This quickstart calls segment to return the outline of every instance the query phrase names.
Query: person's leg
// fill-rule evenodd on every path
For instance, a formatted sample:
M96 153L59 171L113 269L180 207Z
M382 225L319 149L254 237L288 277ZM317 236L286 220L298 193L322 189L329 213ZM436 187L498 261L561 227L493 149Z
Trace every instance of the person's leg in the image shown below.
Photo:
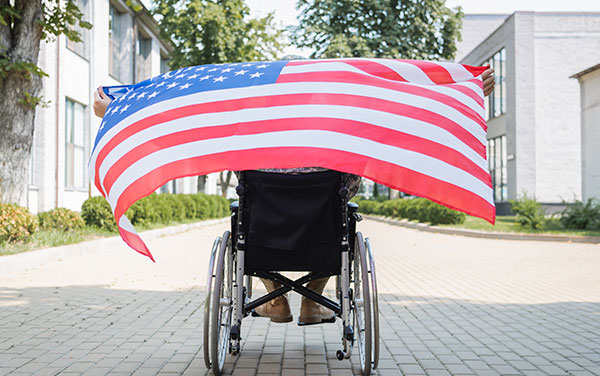
M326 322L335 322L335 316L334 312L319 304L314 301L303 296L301 303L300 315L298 323L300 325L305 325L316 324ZM325 277L311 281L307 284L307 288L312 290L321 295L328 281L329 277Z
M280 323L291 322L293 319L288 301L286 295L282 295L254 309L255 313L262 317L266 317L270 318L272 322ZM268 279L260 278L269 293L276 290L282 286L278 283Z

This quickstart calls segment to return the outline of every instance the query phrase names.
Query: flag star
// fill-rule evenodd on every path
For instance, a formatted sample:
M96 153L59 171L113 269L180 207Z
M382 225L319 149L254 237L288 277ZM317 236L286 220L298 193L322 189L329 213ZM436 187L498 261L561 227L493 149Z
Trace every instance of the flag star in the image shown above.
M236 77L238 75L244 75L247 71L242 69L239 71L235 72Z
M258 78L265 73L261 73L257 72L255 73L250 75L250 78Z
M266 64L262 64L256 67L258 69L262 68L266 68L268 66Z
M192 69L194 67L190 66L188 67L187 67L182 71L187 71Z
M248 67L252 66L252 64L248 64L250 63L242 65L242 67Z
M231 68L227 68L221 71L223 73L229 72L233 69Z
M152 83L146 86L146 88L148 88L153 86L157 83L153 82Z
M156 85L157 88L165 85L165 82L164 81Z
M139 94L137 98L138 99L143 98L141 97L146 97L144 96L148 93L147 92L143 92Z
M179 79L185 77L185 74L180 74L175 77L177 79Z
M200 81L202 81L210 78L211 77L213 76L211 75L207 75L205 76L200 78Z
M208 71L208 72L212 72L218 70L218 68L213 68L209 70Z
M178 83L176 82L174 82L168 85L167 86L168 89L170 89L178 85Z
M205 70L206 68L205 66L201 66L201 67L196 68L195 72L196 70L196 72Z
M111 112L111 114L112 114L118 111L120 107L121 106L117 106L113 108Z
M185 84L181 86L180 85L180 90L189 88L191 85L188 83Z
M213 80L214 83L218 82L222 82L228 77L221 76Z
M147 99L151 99L158 95L160 93L157 91L155 91L147 97Z
M187 77L189 78L186 79L190 80L188 79L193 79L199 76L196 74L194 74Z
M127 110L130 106L128 104L124 106L123 107L120 111L120 113L122 113Z

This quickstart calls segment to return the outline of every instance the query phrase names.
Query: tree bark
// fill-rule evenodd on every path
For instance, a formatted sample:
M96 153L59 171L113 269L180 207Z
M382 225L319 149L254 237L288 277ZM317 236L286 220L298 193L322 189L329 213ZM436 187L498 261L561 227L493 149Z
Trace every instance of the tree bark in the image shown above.
M35 105L20 103L27 93L33 97L38 97L42 87L42 78L37 75L26 72L11 71L7 77L0 79L0 202L25 204L27 191L29 161L33 140ZM43 10L41 0L18 0L13 4L22 16L14 22L6 26L0 24L0 34L6 55L11 63L18 62L26 62L37 65L42 31Z
M227 196L227 192L230 182L232 175L232 171L227 171L226 177L225 178L222 170L219 175L219 179L221 188L221 193L222 197L226 197Z

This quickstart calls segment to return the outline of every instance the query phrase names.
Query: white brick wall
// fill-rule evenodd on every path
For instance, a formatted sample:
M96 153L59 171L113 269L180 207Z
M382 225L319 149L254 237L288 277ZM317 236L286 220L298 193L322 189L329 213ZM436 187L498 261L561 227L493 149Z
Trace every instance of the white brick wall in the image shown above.
M581 114L582 118L581 125L582 155L582 199L586 201L591 198L600 199L600 96L600 66L599 68L579 78L581 86Z

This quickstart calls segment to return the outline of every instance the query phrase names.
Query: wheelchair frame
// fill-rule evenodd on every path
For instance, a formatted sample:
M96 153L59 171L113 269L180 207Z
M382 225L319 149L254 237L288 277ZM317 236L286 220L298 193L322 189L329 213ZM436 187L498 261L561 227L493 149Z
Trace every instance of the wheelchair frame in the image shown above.
M241 327L243 318L247 317L257 307L290 291L294 291L332 310L342 321L343 326L342 341L342 348L335 353L339 361L351 358L353 345L357 341L358 355L363 375L367 376L378 366L379 354L379 315L375 267L371 244L369 238L363 239L362 233L355 231L356 225L362 218L358 212L358 205L347 200L348 190L344 185L338 191L342 209L341 238L341 271L336 277L336 296L341 302L334 301L303 286L306 282L331 275L325 272L310 272L298 279L292 280L277 272L255 271L249 274L245 273L244 267L247 235L244 231L243 211L245 202L244 184L241 179L237 189L239 200L231 204L231 224L234 235L229 231L225 231L222 236L215 239L211 253L207 278L204 317L204 357L206 368L212 368L214 376L222 375L227 352L236 355L241 351ZM270 279L280 283L282 287L252 301L252 276Z

